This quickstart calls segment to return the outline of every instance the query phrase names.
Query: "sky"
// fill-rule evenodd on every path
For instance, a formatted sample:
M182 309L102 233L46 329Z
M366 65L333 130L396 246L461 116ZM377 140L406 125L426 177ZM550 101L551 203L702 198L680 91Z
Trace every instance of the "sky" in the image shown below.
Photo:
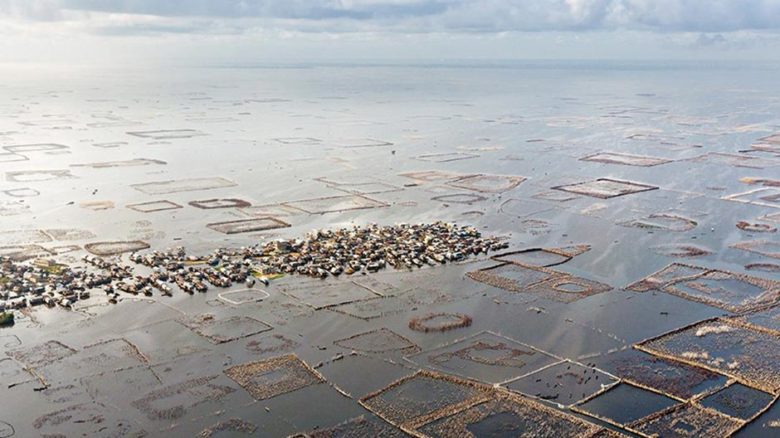
M363 61L367 62L546 59L683 60L706 60L780 62L780 0L0 0L0 63L38 63L230 65L277 63Z

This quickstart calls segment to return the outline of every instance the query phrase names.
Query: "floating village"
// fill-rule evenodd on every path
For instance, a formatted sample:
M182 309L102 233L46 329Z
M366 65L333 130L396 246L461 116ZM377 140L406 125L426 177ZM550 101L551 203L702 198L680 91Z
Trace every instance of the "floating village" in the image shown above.
M696 69L627 69L591 75L540 65L533 68L363 67L236 69L182 69L165 76L131 71L63 73L58 79L32 71L1 85L5 98L0 104L0 398L0 437L567 437L780 437L780 102L775 72Z
M110 303L116 304L120 293L150 296L157 294L170 296L174 285L183 293L207 292L210 288L228 288L235 284L244 284L251 289L258 280L267 286L270 278L291 274L303 275L323 279L332 276L373 273L385 268L410 269L461 261L469 257L507 248L508 244L493 238L483 239L477 229L445 223L402 225L380 227L376 225L335 230L316 230L304 239L276 240L261 246L217 250L205 256L189 256L181 246L167 251L155 251L144 254L133 252L128 255L129 262L150 268L151 274L135 275L133 267L118 260L109 260L93 255L85 255L82 260L89 268L76 269L60 264L53 260L37 259L31 263L19 262L7 256L0 257L0 310L23 309L39 305L70 307L77 301L88 298L96 290L102 290ZM110 242L112 248L134 248L135 242ZM0 322L7 325L13 322L13 314L8 312Z

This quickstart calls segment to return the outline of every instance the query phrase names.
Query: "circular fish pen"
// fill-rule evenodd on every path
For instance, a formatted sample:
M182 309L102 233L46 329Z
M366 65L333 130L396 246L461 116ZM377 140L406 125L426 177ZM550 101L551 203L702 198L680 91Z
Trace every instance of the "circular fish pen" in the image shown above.
M757 223L753 223L745 221L740 221L736 223L736 227L743 231L752 232L776 232L777 230L776 228L768 224Z
M441 332L470 326L472 323L472 318L467 315L459 313L449 313L441 312L439 313L431 313L421 317L415 317L410 320L408 325L410 329L422 332Z

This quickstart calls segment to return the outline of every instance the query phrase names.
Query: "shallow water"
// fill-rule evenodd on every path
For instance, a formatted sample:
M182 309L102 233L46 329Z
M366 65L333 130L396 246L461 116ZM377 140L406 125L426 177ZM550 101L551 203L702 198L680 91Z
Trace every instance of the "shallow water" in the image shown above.
M289 276L270 283L256 301L239 303L220 298L215 288L204 294L135 299L128 295L112 306L100 292L71 310L40 308L18 314L15 327L0 329L1 394L16 401L0 409L0 437L61 433L118 436L142 431L151 436L190 435L235 417L253 424L256 436L282 436L335 425L360 415L375 419L359 399L421 369L447 372L447 366L428 366L428 352L453 351L446 345L487 332L584 365L607 364L608 355L700 320L729 314L735 309L709 305L695 296L751 298L764 290L733 279L716 282L725 289L708 292L706 282L689 281L675 294L659 290L640 292L622 289L675 262L780 281L779 273L744 269L751 263L780 263L773 255L732 247L742 242L778 239L776 233L747 232L736 227L738 221L772 224L780 189L741 182L740 178L780 179L780 152L751 147L780 129L780 90L775 69L719 65L596 65L559 63L476 66L313 66L113 70L5 68L0 73L0 249L4 255L26 249L78 266L86 243L141 240L157 250L181 245L194 254L302 235L313 229L379 223L447 221L477 226L485 235L506 236L511 251L588 244L590 249L533 277L579 279L556 290L546 279L518 292L470 279L467 273L499 264L484 257L446 266L317 280ZM325 379L259 401L223 372L227 367L293 353ZM623 384L581 405L608 414L630 400L634 417L614 421L623 427L674 402ZM457 376L493 383L515 379L535 370L501 367L493 377L483 362L497 359L485 353L469 370L468 360L457 361ZM464 314L473 318L469 326L441 332L411 330L408 321L431 313ZM41 381L19 367L32 364L15 351L32 351L54 339L68 348L31 366ZM260 322L193 330L183 322L209 312L219 321L240 315ZM230 222L271 216L292 226L239 233ZM513 415L504 413L467 429L473 433L508 427ZM696 246L709 252L689 259L666 255L670 245ZM221 198L247 201L252 207L199 208L197 202ZM604 422L568 408L566 404L544 399L543 404L602 426ZM617 162L593 161L591 156L606 152L664 159L636 161L619 154ZM339 342L383 327L398 336L370 336L356 343ZM745 436L763 431L771 421L761 417L744 430ZM607 291L582 292L595 282L610 286ZM658 213L683 218L685 223L657 219ZM626 181L584 185L598 179ZM776 405L765 415L777 417Z

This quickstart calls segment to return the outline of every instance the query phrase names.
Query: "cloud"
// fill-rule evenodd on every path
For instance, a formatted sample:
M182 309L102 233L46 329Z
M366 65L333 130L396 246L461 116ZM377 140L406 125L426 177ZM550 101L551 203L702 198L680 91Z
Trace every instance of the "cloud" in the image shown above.
M0 16L6 19L40 21L76 21L91 22L81 28L101 33L111 33L115 23L105 21L106 15L126 17L114 32L126 34L133 32L135 20L138 33L159 32L248 32L258 29L311 32L398 32L402 33L459 32L517 32L627 30L662 32L689 32L712 34L749 30L754 31L780 31L780 0L283 0L0 0ZM154 17L160 22L150 26L149 17Z
M322 20L340 18L360 20L390 18L436 14L444 11L448 5L445 0L422 0L388 1L355 0L349 1L322 0L318 1L296 0L217 0L170 0L166 1L152 0L117 0L113 1L95 0L60 0L61 7L68 9L135 14L169 16L185 16L239 18L254 17L292 19Z
M704 47L709 46L717 46L724 45L728 44L728 40L720 33L714 34L709 34L702 33L698 37L694 43L694 46Z

